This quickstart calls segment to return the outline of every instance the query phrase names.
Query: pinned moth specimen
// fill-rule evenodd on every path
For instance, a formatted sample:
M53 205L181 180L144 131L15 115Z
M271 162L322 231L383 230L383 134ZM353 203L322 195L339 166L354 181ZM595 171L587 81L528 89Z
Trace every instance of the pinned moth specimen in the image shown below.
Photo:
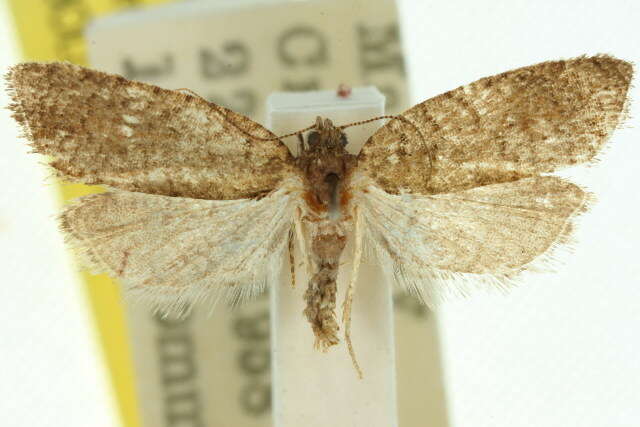
M120 281L128 291L176 307L205 298L239 302L279 283L281 269L294 243L300 248L308 274L305 315L321 348L337 345L340 326L336 318L337 278L347 238L354 238L353 277L344 292L343 319L351 357L350 310L364 247L374 255L393 281L431 305L477 281L505 287L516 274L528 269L569 237L575 215L585 210L589 195L577 185L548 173L572 165L592 162L623 118L633 66L607 55L540 63L479 80L420 103L390 120L370 137L358 155L348 154L345 127L323 118L300 134L300 154L295 158L277 136L246 117L187 93L169 90L69 64L24 63L13 67L6 76L13 101L10 107L35 152L50 156L50 164L62 180L108 187L108 192L83 197L65 208L59 220L72 246L80 250L92 271L105 272Z

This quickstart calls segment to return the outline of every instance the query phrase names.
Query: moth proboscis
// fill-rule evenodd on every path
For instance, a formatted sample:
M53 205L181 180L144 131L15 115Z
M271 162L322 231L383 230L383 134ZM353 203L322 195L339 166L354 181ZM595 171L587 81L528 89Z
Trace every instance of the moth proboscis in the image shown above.
M13 102L10 107L35 152L52 157L50 164L62 180L107 186L109 192L83 197L65 208L60 217L61 226L71 245L80 250L89 268L118 278L127 290L171 309L199 300L240 302L277 283L283 262L295 239L309 274L304 315L312 327L317 346L324 349L339 343L336 314L337 276L347 237L354 236L353 276L345 292L343 318L349 351L358 370L350 338L350 310L363 249L372 252L391 280L430 305L477 282L506 287L515 275L540 263L551 249L567 241L576 214L584 211L590 195L578 186L550 173L567 166L592 162L624 115L633 66L612 56L600 55L543 63L484 78L418 104L384 125L369 138L358 155L347 153L344 128L320 117L301 141L299 155L295 158L277 136L249 118L190 94L165 89L65 63L24 63L11 68L6 77Z

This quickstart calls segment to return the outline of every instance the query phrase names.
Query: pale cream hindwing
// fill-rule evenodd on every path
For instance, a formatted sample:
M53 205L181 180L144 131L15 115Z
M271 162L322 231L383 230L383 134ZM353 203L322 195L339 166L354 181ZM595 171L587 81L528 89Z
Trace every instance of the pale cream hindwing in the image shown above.
M403 120L392 120L376 132L365 144L358 158L358 169L373 178L384 191L396 194L403 189L425 195L451 192L538 175L571 165L592 161L622 118L633 70L630 63L604 55L560 61L546 62L485 78L435 97L415 106L401 114Z
M79 250L93 272L104 272L121 281L129 294L139 295L164 309L181 308L184 304L207 298L213 303L220 299L233 304L260 293L268 284L276 284L280 279L280 270L288 248L288 238L292 228L294 208L301 198L295 189L301 186L295 179L284 182L282 187L262 199L244 199L228 201L212 201L120 191L116 191L83 197L65 209L61 216L61 224L72 246Z
M35 151L52 157L50 164L64 180L88 184L102 184L123 190L202 199L225 200L262 196L276 187L280 181L297 173L288 149L279 140L263 141L252 139L248 135L272 139L273 134L248 118L194 96L146 84L66 63L24 63L11 68L6 77L13 102L10 107Z
M362 210L367 245L374 250L379 262L386 267L392 279L408 290L417 293L428 305L433 305L449 295L464 293L477 284L508 285L511 277L525 269L543 268L549 254L549 250L566 241L572 229L572 221L576 214L584 210L589 196L577 186L560 178L551 176L538 176L507 183L490 185L452 193L427 196L407 194L391 195L372 183L361 187L364 191L358 192L357 201Z

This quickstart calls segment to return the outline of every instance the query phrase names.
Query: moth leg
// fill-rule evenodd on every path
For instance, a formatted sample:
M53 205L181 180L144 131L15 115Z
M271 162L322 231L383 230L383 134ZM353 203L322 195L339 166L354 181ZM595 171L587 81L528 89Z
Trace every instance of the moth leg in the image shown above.
M295 230L296 235L306 270L309 277L313 276L313 272L311 266L311 262L309 256L310 251L308 250L304 236L302 225L302 212L300 208L298 208L294 216Z
M302 133L299 133L297 134L299 146L298 149L298 156L302 153L304 152L304 141Z
M294 289L296 284L295 271L294 248L294 232L290 230L289 236L288 247L290 265L291 281L291 285Z
M361 220L358 207L356 207L354 214L355 235L354 238L354 252L352 272L349 285L347 289L343 305L343 311L342 320L345 326L345 341L347 344L350 357L360 379L363 379L363 373L357 361L351 338L351 314L353 297L355 290L355 286L358 276L362 255L362 229Z

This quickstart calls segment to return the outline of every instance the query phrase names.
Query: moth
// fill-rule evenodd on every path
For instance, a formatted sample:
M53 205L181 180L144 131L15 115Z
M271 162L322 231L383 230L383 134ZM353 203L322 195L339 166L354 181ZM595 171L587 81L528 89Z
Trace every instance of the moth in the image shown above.
M282 265L295 244L299 247L309 276L304 314L311 327L318 347L325 349L338 343L340 326L336 316L337 280L348 237L353 239L352 279L344 291L343 317L346 344L355 364L350 335L350 315L358 271L366 247L392 280L430 305L479 281L505 287L520 272L534 268L555 247L567 242L576 215L584 211L591 196L580 187L549 172L594 160L624 116L633 65L610 56L600 55L540 63L478 80L425 101L392 118L368 139L358 155L347 153L346 124L338 125L323 117L299 134L299 155L294 157L278 136L246 117L186 92L169 90L66 63L24 63L11 68L6 77L13 103L9 107L35 152L48 156L56 175L66 181L108 187L108 192L79 198L61 212L60 225L71 245L80 251L90 269L116 277L131 293L175 307L201 299L240 302L278 284Z

